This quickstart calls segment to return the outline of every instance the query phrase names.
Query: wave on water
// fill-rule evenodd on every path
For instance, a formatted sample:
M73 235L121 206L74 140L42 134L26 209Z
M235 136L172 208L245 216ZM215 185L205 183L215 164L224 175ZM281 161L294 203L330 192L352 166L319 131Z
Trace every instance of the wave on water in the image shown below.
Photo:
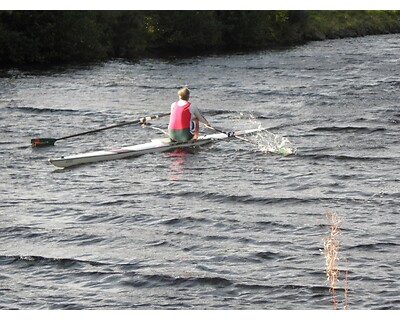
M215 287L225 287L233 285L233 282L223 277L197 277L189 275L177 275L177 276L162 274L150 274L148 275L144 275L143 278L144 282L141 283L136 281L126 281L122 284L128 285L139 286L155 287L164 286L174 286L172 287L181 286L190 286L188 287L208 285Z
M225 194L207 191L197 191L195 192L185 191L183 192L171 193L165 192L160 196L164 198L174 198L178 197L191 198L198 199L198 198L210 201L221 203L228 203L232 202L236 203L255 204L263 205L278 204L283 205L283 204L308 203L313 203L317 201L326 200L325 198L317 197L302 198L300 197L258 197L250 195L227 195Z
M353 155L337 154L318 154L314 153L308 154L304 152L301 155L301 157L306 158L310 158L320 160L326 159L330 160L342 161L369 162L373 162L385 160L389 160L388 161L397 159L399 157L393 157L371 156Z
M69 114L67 115L74 114L82 114L82 111L80 110L53 108L43 107L23 106L7 106L4 108L9 109L15 111L15 110L30 114L52 113Z
M96 266L106 265L108 264L92 261L86 261L77 259L65 258L52 258L40 256L28 256L30 255L24 256L17 255L15 256L0 256L0 265L10 265L14 264L35 265L37 266L42 265L50 265L68 268L87 265Z
M349 133L353 132L360 133L368 133L366 134L377 132L386 131L386 128L378 127L379 128L361 127L348 126L340 127L336 126L333 126L329 127L319 127L312 129L312 131L319 132L338 132Z
M390 252L389 249L391 248L395 248L400 244L393 242L377 242L375 243L361 244L350 246L347 247L346 250L364 251L371 252L369 251L380 252L386 252L386 251Z

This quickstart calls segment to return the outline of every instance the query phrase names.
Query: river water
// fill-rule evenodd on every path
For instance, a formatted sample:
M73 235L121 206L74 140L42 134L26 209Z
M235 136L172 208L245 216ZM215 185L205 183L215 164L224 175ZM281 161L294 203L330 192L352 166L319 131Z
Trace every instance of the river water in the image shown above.
M399 209L400 112L399 105L400 79L400 35L386 35L360 38L322 41L283 50L166 60L148 59L133 63L117 61L81 67L54 68L50 70L2 70L0 81L0 182L0 309L333 309L333 300L325 272L324 241L331 231L326 215L335 212L340 221L339 246L339 280L335 285L339 309L396 309L400 308ZM132 125L57 142L54 147L30 148L30 139L36 137L60 137L148 115L167 112L181 85L188 85L192 92L191 102L201 108L212 125L233 130L264 126L271 133L289 140L297 154L284 157L266 153L255 146L239 140L221 142L189 152L168 152L59 170L47 163L47 159L81 152L131 145L163 137L159 131ZM168 120L164 118L152 123L165 129Z

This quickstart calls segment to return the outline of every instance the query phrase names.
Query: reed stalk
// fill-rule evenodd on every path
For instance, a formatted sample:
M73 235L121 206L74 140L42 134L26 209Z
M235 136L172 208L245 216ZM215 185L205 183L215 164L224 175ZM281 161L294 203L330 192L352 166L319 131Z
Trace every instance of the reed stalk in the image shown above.
M325 271L330 288L329 290L332 296L333 300L333 309L337 309L338 302L336 290L336 285L339 280L339 273L340 275L339 266L339 247L340 249L338 236L339 234L339 227L341 222L335 212L328 212L326 215L329 225L329 234L324 240L325 269ZM348 271L347 269L345 274L344 303L344 309L348 309Z
M335 283L337 282L339 274L338 262L339 258L338 256L339 250L339 242L337 238L339 231L339 223L340 223L335 212L325 214L329 222L330 230L329 235L324 240L325 269L325 272L327 276L327 280L330 285L330 292L332 296L333 300L333 308L336 309L337 307L337 296L335 290Z

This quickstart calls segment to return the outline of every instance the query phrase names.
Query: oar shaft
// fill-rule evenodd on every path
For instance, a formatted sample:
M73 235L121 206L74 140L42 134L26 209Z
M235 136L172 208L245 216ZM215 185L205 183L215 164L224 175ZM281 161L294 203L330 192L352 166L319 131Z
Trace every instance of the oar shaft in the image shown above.
M204 125L205 127L220 133L224 133L225 134L229 137L234 136L235 134L235 132L228 131L220 129L213 127L212 127L209 125Z
M206 127L207 127L217 132L223 133L227 135L229 137L233 137L240 140L253 144L258 146L258 144L257 143L242 137L237 136L236 137L235 132L230 132L220 129L207 125Z
M209 125L205 125L205 127L220 133L226 134L228 137L233 136L234 136L235 133L234 132L230 132L214 127L213 127Z
M162 117L170 115L169 113L164 113L166 114L161 114L152 116L148 116L132 121L127 121L115 124L110 126L92 130L67 136L56 139L56 140L60 140L79 136L83 135L90 134L110 129L127 125L135 124L144 123L147 121L153 120Z
M170 113L165 113L163 114L154 115L143 117L142 118L132 121L127 121L119 123L106 127L91 130L84 132L74 134L55 139L56 138L37 138L31 139L31 143L32 147L50 146L55 144L56 141L69 138L90 134L113 128L119 127L127 125L134 124L145 123L151 120L156 119L170 115Z

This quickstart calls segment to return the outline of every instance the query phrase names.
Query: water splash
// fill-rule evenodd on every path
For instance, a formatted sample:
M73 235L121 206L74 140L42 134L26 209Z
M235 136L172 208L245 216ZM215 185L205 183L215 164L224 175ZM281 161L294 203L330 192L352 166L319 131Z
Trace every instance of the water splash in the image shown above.
M269 153L281 155L285 156L292 155L296 153L296 149L287 137L282 136L271 132L266 130L264 130L251 137L252 139L257 146L258 150L264 153ZM239 112L240 119L246 119L251 121L252 123L257 124L259 129L263 128L260 123L257 119L257 116L252 113L246 113Z
M296 154L296 150L293 146L289 139L283 136L264 130L259 132L250 138L242 139L253 144L257 145L257 149L262 152L268 154L275 154L285 156ZM259 126L260 130L262 128Z
M258 145L259 151L266 153L272 153L281 155L285 156L292 155L296 153L296 151L289 139L283 136L267 131L263 131L254 136Z

